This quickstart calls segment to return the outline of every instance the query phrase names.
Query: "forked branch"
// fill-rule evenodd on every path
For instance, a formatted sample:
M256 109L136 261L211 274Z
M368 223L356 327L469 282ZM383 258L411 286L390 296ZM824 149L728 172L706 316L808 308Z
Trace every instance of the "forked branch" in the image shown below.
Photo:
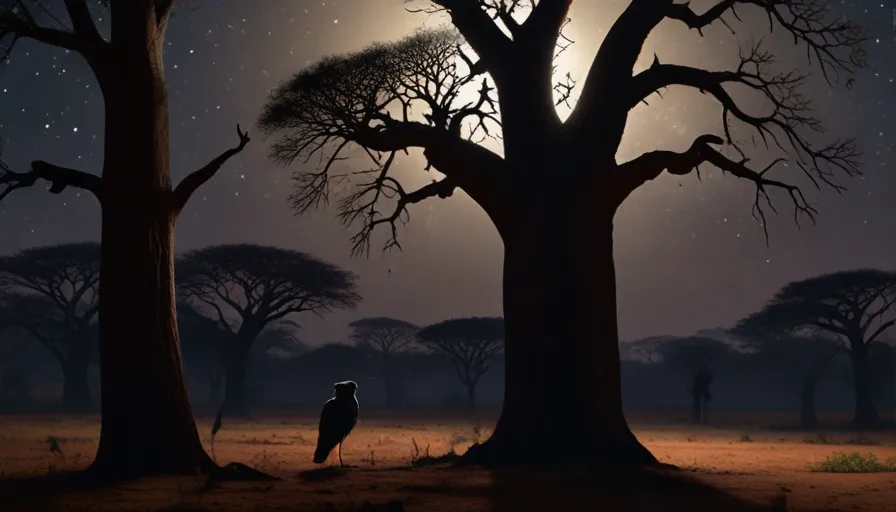
M251 140L248 133L242 131L238 124L236 129L239 140L238 144L222 153L203 167L185 177L172 193L174 213L180 213L193 194L198 189L215 175L218 171L229 159L242 151Z

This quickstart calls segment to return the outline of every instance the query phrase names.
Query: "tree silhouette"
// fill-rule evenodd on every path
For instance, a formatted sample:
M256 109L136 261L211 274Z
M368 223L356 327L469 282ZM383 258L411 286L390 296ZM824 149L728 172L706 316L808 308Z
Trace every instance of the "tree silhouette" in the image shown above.
M19 326L24 328L48 350L59 363L63 374L63 407L71 411L85 411L93 408L88 383L87 373L95 352L95 334L91 328L99 309L98 288L100 265L100 246L93 241L25 249L12 255L0 257L0 287L29 294L15 299L12 312ZM41 321L48 325L48 330L40 326Z
M896 273L871 269L859 269L832 273L792 282L785 286L759 311L740 321L735 329L742 332L774 332L796 334L811 332L821 332L834 336L842 342L851 359L854 383L855 407L853 422L855 426L866 427L878 425L880 420L874 401L868 364L869 349L880 342L880 336L896 322Z
M771 332L763 331L750 332L734 328L731 333L743 339L756 348L754 357L760 360L759 364L766 370L773 370L794 378L793 387L799 389L800 401L800 427L811 431L819 426L816 407L816 389L835 356L844 352L842 344L829 337L814 335L806 336L790 334L786 331ZM754 324L746 327L754 329L759 327Z
M182 355L187 372L195 375L199 374L207 380L209 387L209 403L215 406L220 405L224 381L224 366L221 345L228 343L232 333L221 326L220 322L204 315L190 304L181 300L177 305L178 323Z
M82 57L89 65L103 95L105 116L104 161L100 175L35 160L29 170L0 170L0 200L12 192L47 180L50 193L58 194L70 187L88 191L98 199L101 207L102 240L100 326L102 427L100 444L89 472L97 476L123 477L166 473L195 475L197 471L214 471L217 467L203 449L189 407L179 347L175 308L173 262L173 233L176 220L193 193L249 142L249 137L237 127L238 143L173 186L170 172L168 96L162 59L165 32L176 0L17 0L0 6L0 60L4 60L19 39L30 39Z
M714 375L721 360L731 352L731 347L724 342L715 339L696 336L667 339L657 345L655 352L659 357L663 365L686 374L689 381L687 390L692 399L692 421L697 424L707 424L707 405L711 401L710 386L714 379Z
M459 378L467 389L467 404L471 410L476 408L476 387L482 376L491 368L494 357L501 353L504 347L505 331L503 318L473 317L446 320L423 328L417 334L420 343L434 351L443 354L449 358Z
M400 404L403 388L401 377L398 373L399 356L408 352L413 347L419 327L406 321L385 317L374 317L361 319L348 324L352 329L351 337L359 348L368 350L375 354L378 366L385 385L385 401L387 409L396 409Z
M496 464L522 462L601 462L605 464L654 464L658 462L631 434L621 407L612 220L618 207L638 187L662 174L684 175L710 165L756 186L755 212L765 230L764 211L776 189L790 197L796 214L815 218L798 186L775 175L797 172L820 185L840 189L838 178L858 175L855 144L848 140L818 146L813 141L821 126L809 111L809 100L798 91L806 76L797 71L775 72L772 55L760 46L745 48L733 69L716 71L658 62L633 73L645 40L661 22L683 23L702 35L701 29L737 18L736 10L764 10L773 25L791 34L830 78L849 77L861 58L862 33L856 26L832 13L823 0L721 1L702 14L670 0L632 0L603 39L568 119L561 119L555 105L570 98L571 80L553 87L554 57L569 42L561 34L572 0L433 0L430 11L445 11L456 30L422 31L396 43L376 44L356 54L329 57L298 73L273 92L258 122L264 133L278 136L270 151L273 159L286 164L321 156L320 169L300 168L295 174L294 207L302 213L326 202L334 182L356 185L338 204L341 221L361 224L353 243L356 254L369 251L371 233L380 225L390 233L386 247L398 246L396 224L407 220L408 206L432 197L449 197L457 187L470 196L492 220L504 243L504 313L508 333L504 407L492 438L469 454L469 460ZM721 104L721 134L700 134L685 151L655 150L620 164L616 157L630 111L669 86L700 90ZM416 148L444 177L413 191L405 188L392 172L397 154ZM755 167L747 156L747 128L769 144L772 165ZM372 160L372 171L339 173L336 164L354 147ZM753 114L733 88L751 90L768 103ZM500 124L500 155L473 140L498 134ZM578 439L580 450L567 450L567 439ZM788 166L779 155L792 157Z
M207 307L220 325L233 335L222 339L223 357L225 368L225 410L229 416L247 416L248 412L244 389L250 351L258 336L269 326L294 314L310 311L320 316L335 309L353 308L360 299L356 292L355 276L350 272L301 252L271 247L246 244L212 246L189 252L178 260L178 289L188 301ZM224 311L228 309L239 318L234 322Z

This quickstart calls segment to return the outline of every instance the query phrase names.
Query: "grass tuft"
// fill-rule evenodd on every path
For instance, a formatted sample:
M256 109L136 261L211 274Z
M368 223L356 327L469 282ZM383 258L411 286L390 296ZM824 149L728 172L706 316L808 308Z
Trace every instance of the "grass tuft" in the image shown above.
M867 473L896 472L896 459L884 461L879 461L874 454L870 453L863 455L857 452L848 453L842 452L837 452L809 469L813 472L838 473Z

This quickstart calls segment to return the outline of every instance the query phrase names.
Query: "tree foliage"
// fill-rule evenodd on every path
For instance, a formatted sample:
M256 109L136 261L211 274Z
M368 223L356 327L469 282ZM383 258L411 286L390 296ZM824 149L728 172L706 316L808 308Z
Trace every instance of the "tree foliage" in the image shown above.
M877 341L884 332L896 323L896 272L871 269L860 269L830 273L794 282L785 286L759 311L740 321L735 327L734 332L746 336L776 336L784 334L819 333L837 338L848 345L848 350L863 350Z
M710 70L655 61L645 71L632 72L646 39L661 22L683 23L700 34L709 25L739 21L739 9L764 11L772 28L787 31L831 84L843 78L850 85L854 69L864 63L864 32L854 23L836 14L825 0L722 0L700 14L685 2L633 0L612 27L596 55L569 119L561 122L554 105L570 100L570 79L550 88L554 57L570 43L562 34L571 0L519 1L515 0L433 0L434 7L417 11L447 13L455 29L422 30L398 42L373 45L357 53L328 57L298 73L274 90L258 122L263 132L277 137L270 154L284 164L317 157L322 164L316 169L306 166L295 172L294 206L301 213L328 201L331 187L351 179L353 185L339 202L339 217L347 224L358 222L361 230L353 237L355 253L369 252L371 232L380 224L391 227L386 248L398 246L395 224L407 220L407 206L431 197L447 197L459 186L487 211L502 231L500 210L515 181L529 179L511 145L537 131L547 143L564 142L545 148L577 156L579 177L597 173L619 203L635 189L665 171L680 176L709 165L756 185L754 213L765 231L765 206L774 209L768 191L779 188L790 196L798 223L801 215L814 219L815 209L807 202L798 186L783 180L800 170L813 184L843 190L840 179L860 174L854 140L842 140L816 144L823 127L812 111L810 99L800 92L809 75L788 65L777 66L774 55L760 44L742 48L736 65L732 69ZM720 103L721 132L699 135L685 152L654 150L622 164L615 161L629 111L671 87L697 89ZM391 171L397 153L421 147L428 162L447 177L413 191L405 190ZM347 173L333 165L358 145L374 164L372 170ZM500 136L505 150L503 157L474 143L470 137ZM750 90L765 99L765 104L753 109L731 91ZM757 146L776 157L765 167L753 167ZM459 93L466 86L479 86L479 95ZM381 202L392 200L395 208L382 207Z
M410 350L415 341L419 327L406 321L387 317L369 317L351 322L349 326L352 330L351 337L359 347L366 348L386 357Z
M25 328L62 362L68 360L68 350L88 348L79 344L85 337L90 336L91 323L95 320L99 306L98 290L100 258L99 244L91 242L29 248L0 258L0 288L7 290L10 307L7 313L19 327Z
M292 314L308 311L321 315L336 309L353 308L361 298L356 292L356 278L351 272L298 251L248 244L210 246L190 252L182 256L178 263L178 288L185 298L210 308L221 325L230 332L236 334L242 329L253 329L260 333L263 328ZM242 322L236 327L224 309L230 309Z
M504 341L504 319L499 317L471 317L446 320L423 328L417 334L420 343L434 351L446 355L450 360L461 379L468 384L477 382L490 368L494 357L502 352Z

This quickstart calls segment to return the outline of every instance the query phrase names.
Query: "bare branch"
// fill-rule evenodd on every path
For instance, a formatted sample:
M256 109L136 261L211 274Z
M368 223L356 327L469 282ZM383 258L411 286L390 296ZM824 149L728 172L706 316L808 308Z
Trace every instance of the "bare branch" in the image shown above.
M64 0L64 4L72 24L73 32L78 40L90 45L96 45L102 43L102 39L98 31L89 7L87 0Z
M431 0L434 4L445 10L450 16L452 23L463 36L465 40L483 61L486 70L494 75L502 72L502 66L510 49L511 42L494 23L481 2L465 0Z
M236 129L239 139L238 145L226 150L202 168L186 176L175 189L172 194L174 211L178 213L183 209L195 191L215 175L218 171L229 159L242 151L251 140L246 132L242 132L238 124Z
M89 191L102 203L102 179L98 176L81 171L54 165L40 160L32 161L32 170L23 173L13 171L0 160L0 185L6 185L0 193L0 202L11 193L16 190L33 186L39 179L48 181L52 184L48 191L54 194L59 194L69 186Z
M340 204L340 217L343 222L366 221L392 225L394 235L396 221L406 213L406 206L428 197L447 197L454 187L460 187L484 207L490 215L501 216L496 207L499 185L504 175L503 158L469 140L477 135L498 137L492 132L501 126L488 78L483 76L475 103L460 104L459 98L474 85L481 70L460 49L461 37L452 30L419 32L403 41L388 45L376 45L356 55L328 58L285 83L271 96L258 124L266 134L278 134L281 138L272 146L272 158L287 164L298 159L305 163L316 157L317 169L308 166L293 174L296 190L291 199L296 211L302 213L328 202L333 185L349 185L355 188ZM449 179L415 192L406 192L389 173L398 152L423 147L428 164L446 175ZM374 164L373 170L349 173L335 173L336 164L344 160L352 146L360 146ZM355 240L355 254L369 254L370 225L365 225ZM397 203L392 214L380 215L378 201L382 199L392 199ZM401 247L390 242L387 247Z
M770 31L777 27L789 33L793 38L795 44L805 45L810 64L815 60L829 84L833 84L842 74L852 76L855 68L865 64L865 53L862 46L868 39L859 25L834 13L826 0L722 0L701 15L696 14L687 4L670 4L665 14L666 18L678 20L702 34L702 29L716 21L720 21L734 32L722 17L729 13L739 21L735 7L742 5L758 7L767 13Z
M706 152L704 159L697 159L697 164L706 162L715 165L736 176L749 179L757 184L757 195L754 204L754 215L761 223L767 237L767 227L761 202L774 209L764 187L772 186L787 190L793 200L797 214L806 214L812 219L815 212L806 202L798 187L767 178L767 174L775 167L794 165L818 188L824 185L838 192L845 190L837 178L861 175L858 162L859 153L853 139L841 140L822 146L815 146L807 136L824 132L821 122L812 115L811 101L798 91L806 78L796 71L773 73L769 69L774 62L773 56L756 45L748 51L741 53L740 63L734 71L711 71L679 65L660 64L657 59L650 68L633 77L626 106L633 106L654 92L672 85L684 86L696 89L715 98L722 105L722 127L726 142L739 156L736 162L714 151ZM733 136L733 121L754 131L766 149L775 148L792 158L778 158L762 170L748 170L747 148ZM736 85L759 94L771 108L769 113L756 115L745 112L727 90L725 85ZM656 163L668 156L668 152L658 152L648 158L654 164L644 177L651 179L656 176ZM683 165L688 162L681 158L673 158L668 165ZM687 166L678 169L687 173Z

